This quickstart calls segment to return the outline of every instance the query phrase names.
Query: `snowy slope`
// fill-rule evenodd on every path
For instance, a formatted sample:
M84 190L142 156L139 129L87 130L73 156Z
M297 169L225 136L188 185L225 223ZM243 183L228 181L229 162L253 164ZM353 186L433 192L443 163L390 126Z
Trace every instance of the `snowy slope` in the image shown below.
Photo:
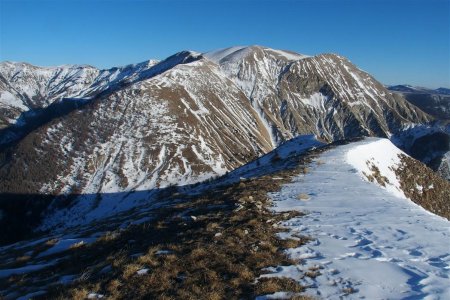
M243 46L236 46L227 48L210 51L202 54L207 58L217 63L221 63L223 59L230 61L238 62L243 59L255 49L259 48L264 50L264 51L273 55L282 57L283 60L293 61L305 58L309 56L289 51L279 50L258 46L249 46L251 47Z
M200 61L185 65L179 65L159 75L132 85L105 98L92 109L72 114L42 130L40 135L50 151L61 157L65 155L72 158L71 168L67 168L64 160L54 165L59 171L41 175L40 181L45 183L39 193L50 193L56 190L63 194L78 193L83 194L68 211L64 210L48 218L45 223L44 228L52 227L56 224L75 225L118 213L146 200L152 195L152 191L175 184L182 185L193 183L230 171L257 156L271 150L269 135L239 90L218 72L214 73L216 66L207 61ZM38 169L45 169L52 158L46 155L47 151L39 152ZM65 142L60 148L51 148L54 142L61 139ZM202 76L204 72L217 74L206 79ZM133 194L138 191L145 191L148 195L140 193ZM222 89L228 85L226 93Z
M45 107L55 101L64 97L70 97L77 94L91 84L100 71L90 66L66 66L42 68L23 63L1 62L0 67L0 128L15 124L22 113L31 110Z
M307 293L312 295L330 299L339 299L347 294L349 299L447 299L450 294L450 256L449 252L450 222L427 211L405 198L397 188L397 180L392 171L399 163L396 154L402 153L388 141L383 139L369 138L362 141L333 149L319 156L308 174L298 177L290 184L284 186L281 191L270 195L275 203L274 211L296 210L309 212L306 216L292 219L283 224L290 230L283 236L307 235L312 237L313 241L304 246L287 250L291 256L300 260L299 265L274 267L268 276L285 276L292 277L308 287ZM374 162L382 174L389 179L390 184L383 188L377 183L368 182L363 172L369 172L366 161ZM307 277L303 272L318 272L322 275Z

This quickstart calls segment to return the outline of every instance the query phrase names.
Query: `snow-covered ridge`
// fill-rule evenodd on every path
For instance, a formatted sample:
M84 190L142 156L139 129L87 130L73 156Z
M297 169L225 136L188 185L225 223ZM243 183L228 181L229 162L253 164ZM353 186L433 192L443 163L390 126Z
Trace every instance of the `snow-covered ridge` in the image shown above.
M236 47L232 47L215 50L208 52L203 53L203 56L216 63L218 63L224 58L236 52L245 48L247 47L243 46L234 46Z
M401 154L406 155L405 153L396 147L387 139L367 138L368 143L356 146L347 153L347 162L355 168L364 180L368 180L369 175L370 177L375 172L379 172L380 180L384 185L383 187L392 194L400 198L406 198L400 186L400 183L394 171L401 165L400 156Z
M397 159L388 153L393 150L398 153L387 140L370 138L362 141L335 148L320 155L310 167L310 172L299 176L291 183L286 185L279 191L271 195L277 212L293 210L307 212L306 216L297 217L287 221L283 225L289 229L281 237L309 236L313 238L311 242L298 248L292 248L287 251L292 258L299 260L299 264L291 266L280 266L269 269L272 273L263 276L281 276L293 278L307 288L307 294L328 299L415 299L446 299L450 293L450 258L448 242L450 238L450 222L430 213L389 188L381 188L379 184L368 182L361 178L362 171L368 171L365 163L367 159L376 163L382 173L389 175L389 167L398 164ZM305 277L305 273L313 275Z

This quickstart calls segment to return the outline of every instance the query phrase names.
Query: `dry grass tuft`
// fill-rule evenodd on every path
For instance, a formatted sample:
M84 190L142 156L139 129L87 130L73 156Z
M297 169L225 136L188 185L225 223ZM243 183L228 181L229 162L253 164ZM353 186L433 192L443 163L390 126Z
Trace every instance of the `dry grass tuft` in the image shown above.
M369 167L369 168L372 172L372 174L366 174L364 171L363 173L367 178L370 182L375 182L375 181L380 185L384 187L388 184L390 183L387 177L381 175L379 168L374 164L369 161L366 162L366 163Z
M297 198L302 201L306 201L310 200L310 196L308 194L302 193L298 195Z
M256 286L256 290L255 288L256 295L263 295L272 294L276 292L281 292L279 291L287 292L298 293L303 291L304 289L298 282L290 278L276 277L265 277L258 279Z
M142 269L143 267L142 265L131 263L133 264L127 264L124 268L122 277L126 280L130 279L131 277L136 275L138 270Z
M115 240L119 235L119 233L115 231L109 231L105 233L105 234L98 238L97 242L107 242Z
M45 244L47 246L54 246L59 240L55 238L56 239L51 239L46 241Z
M450 220L450 182L437 175L430 169L423 164L403 154L400 155L401 165L395 172L399 179L401 188L407 197L417 204L437 215L441 216Z
M283 239L285 240L280 240L280 244L282 248L297 248L303 245L307 242L307 240L299 239Z
M345 287L342 291L343 293L347 295L350 294L355 293L356 291L354 288L350 287L346 288Z
M31 256L25 255L24 256L20 256L16 258L16 262L25 262L29 260L30 260Z
M83 288L76 288L71 291L71 299L76 300L83 300L87 299L89 292L87 289Z
M322 274L318 271L307 271L305 274L305 276L312 278L316 278L318 276Z

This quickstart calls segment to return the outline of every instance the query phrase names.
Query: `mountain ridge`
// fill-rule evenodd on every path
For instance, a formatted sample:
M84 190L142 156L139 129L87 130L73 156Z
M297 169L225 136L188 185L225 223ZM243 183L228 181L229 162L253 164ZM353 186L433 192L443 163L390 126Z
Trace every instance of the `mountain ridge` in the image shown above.
M336 54L325 54L311 57L257 46L222 50L218 53L202 54L194 52L180 52L151 66L144 64L136 73L134 67L111 69L86 83L81 81L82 90L77 93L83 98L71 98L74 102L86 100L82 107L75 106L62 114L49 119L21 135L20 124L11 126L19 131L15 140L0 150L0 191L4 193L43 194L54 195L62 203L69 203L74 210L92 210L103 205L101 196L83 198L82 194L97 195L114 192L129 192L162 188L176 184L190 184L223 174L249 162L297 136L310 133L327 142L363 136L375 136L388 137L410 125L431 121L430 117L398 96L393 96L370 75L360 70L348 60ZM117 212L129 207L125 196L117 200ZM55 91L67 92L64 85ZM64 198L75 194L80 196ZM5 91L6 83L0 90Z

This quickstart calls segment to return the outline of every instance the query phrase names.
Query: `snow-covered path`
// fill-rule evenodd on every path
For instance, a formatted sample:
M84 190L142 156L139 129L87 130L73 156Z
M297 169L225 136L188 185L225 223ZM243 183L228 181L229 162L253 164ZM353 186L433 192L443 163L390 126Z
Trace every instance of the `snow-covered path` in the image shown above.
M348 293L348 299L450 299L450 222L440 217L433 215L406 199L399 197L375 184L363 180L356 168L347 162L347 155L349 151L361 146L366 147L371 143L374 148L385 147L379 139L370 138L360 142L338 147L322 154L311 167L310 172L297 178L278 192L271 195L274 201L276 211L282 211L296 209L309 212L306 216L292 219L285 224L291 230L283 235L307 235L316 239L306 245L289 251L293 258L304 259L299 265L273 269L274 273L267 276L290 276L311 287L306 292L320 297L336 299ZM305 271L316 270L323 274L314 278L302 275ZM298 200L307 196L299 194L307 194L309 199Z

